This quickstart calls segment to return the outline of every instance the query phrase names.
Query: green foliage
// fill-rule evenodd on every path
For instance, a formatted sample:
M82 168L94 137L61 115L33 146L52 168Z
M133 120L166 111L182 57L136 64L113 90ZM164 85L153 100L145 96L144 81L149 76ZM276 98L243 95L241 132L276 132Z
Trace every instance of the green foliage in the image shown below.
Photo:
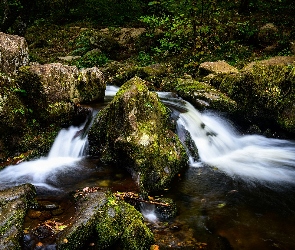
M258 30L257 26L252 23L248 20L243 22L238 22L236 23L237 31L237 37L240 41L244 42L248 42L257 34Z
M140 51L137 57L137 60L139 64L139 66L147 66L153 64L154 62L153 58L150 54L145 52L146 51Z
M99 51L89 51L93 53L86 53L85 55L78 59L74 61L73 62L72 64L77 66L79 68L90 68L96 66L98 67L101 66L105 65L109 60L109 58L104 54Z
M199 36L210 33L210 26L208 25L210 16L215 10L215 1L200 1L196 0L184 1L178 1L170 0L161 2L155 1L149 3L150 6L157 6L158 10L160 5L163 10L159 16L154 14L146 16L142 16L140 20L147 25L149 29L148 36L157 38L158 42L152 49L154 53L160 56L168 56L178 54L186 51L190 49L194 51Z

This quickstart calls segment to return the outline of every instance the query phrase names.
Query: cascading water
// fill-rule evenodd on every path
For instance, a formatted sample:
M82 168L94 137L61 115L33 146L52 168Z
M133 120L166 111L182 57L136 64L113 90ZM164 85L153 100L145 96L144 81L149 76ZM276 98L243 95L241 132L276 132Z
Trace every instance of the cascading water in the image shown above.
M194 142L198 150L199 158L198 162L190 155L190 165L194 167L199 167L205 164L215 167L233 177L242 176L249 180L253 180L277 182L284 182L295 183L295 143L287 140L272 139L257 135L248 135L242 136L237 133L232 126L223 119L217 115L212 113L202 114L197 111L190 103L173 97L170 93L158 93L163 102L175 109L180 111L177 123L178 129L178 133L182 133L183 128L189 132L191 138Z
M96 115L97 111L93 110L92 116L80 127L70 127L67 129L62 129L59 133L55 140L47 157L42 157L38 159L27 162L23 162L17 165L12 165L5 168L4 170L0 171L0 188L13 186L29 182L36 186L51 190L58 190L61 185L58 177L65 176L72 176L79 175L82 171L84 176L87 170L83 168L83 164L80 164L82 159L84 158L88 143L87 136L88 131L92 124L94 116ZM107 86L105 93L106 100L113 98L119 88L112 86Z
M10 165L0 172L0 182L1 186L13 186L29 182L37 186L55 190L56 188L51 184L56 184L58 176L70 171L74 171L79 167L78 163L83 157L84 150L87 143L87 137L82 138L76 134L83 128L79 127L69 127L71 128L61 130L56 138L50 151L47 157L42 157L39 159L27 162L23 162L17 165Z

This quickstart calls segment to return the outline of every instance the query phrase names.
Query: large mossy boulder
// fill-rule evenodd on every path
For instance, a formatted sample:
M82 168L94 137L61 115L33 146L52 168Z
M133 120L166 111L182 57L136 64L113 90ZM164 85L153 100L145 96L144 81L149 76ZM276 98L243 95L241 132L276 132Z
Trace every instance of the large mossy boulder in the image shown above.
M34 186L30 184L25 184L23 185L3 190L0 191L0 249L7 250L5 249L13 250L17 250L21 249L21 245L23 234L23 226L24 218L29 207L35 205L36 203L35 199L36 191Z
M128 169L138 182L142 192L146 192L164 189L168 187L171 181L183 167L187 166L187 156L184 148L177 136L171 131L170 116L170 112L161 102L156 93L150 92L146 86L144 81L137 77L135 77L123 85L118 92L111 103L104 109L100 111L89 133L89 149L91 155L100 157L102 161L111 162L117 162L117 164Z
M29 61L28 47L25 39L22 37L15 35L11 35L0 32L0 72L3 73L8 74L12 74L16 73L19 67L23 66L28 65Z
M163 78L170 74L171 69L170 65L162 64L153 64L146 66L140 66L135 64L129 63L123 63L112 61L103 68L101 69L106 77L107 84L112 85L121 86L127 81L131 79L136 76L148 82L147 86L148 86L149 90L155 90L159 91L162 87L161 85Z
M100 191L90 192L80 192L76 203L77 211L73 218L73 222L59 235L57 242L58 249L62 250L85 249L91 240L94 244L96 249L111 249L134 250L145 250L150 248L154 241L153 235L151 232L143 222L143 217L136 209L127 203L116 198L113 194Z
M238 73L234 74L220 75L214 78L210 83L236 101L241 115L250 120L258 120L263 123L268 124L276 124L285 130L294 133L295 131L295 116L294 118L295 108L294 100L295 94L295 57L275 57L270 59L251 63Z

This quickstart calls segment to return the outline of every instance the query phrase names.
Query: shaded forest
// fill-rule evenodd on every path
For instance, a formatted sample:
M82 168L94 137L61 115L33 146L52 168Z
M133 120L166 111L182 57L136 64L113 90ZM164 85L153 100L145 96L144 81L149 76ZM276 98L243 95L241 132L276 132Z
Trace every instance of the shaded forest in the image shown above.
M78 48L86 51L91 49L85 40L86 34L73 34L72 39L64 39L65 36L71 36L71 34L62 34L62 41L57 41L50 43L50 32L56 36L58 27L77 26L99 29L107 27L115 29L119 27L145 27L147 30L144 41L138 45L138 49L131 55L143 64L167 60L175 63L177 68L183 68L187 71L197 63L210 60L225 60L234 66L241 67L250 61L277 55L288 55L293 54L292 50L295 39L294 21L295 15L295 8L292 0L260 0L256 1L246 0L229 1L225 0L183 0L179 1L171 0L164 1L114 0L56 0L52 1L36 0L32 1L18 0L2 0L0 17L1 31L25 36L29 43L32 56L32 60L47 62L53 61L54 54L61 55L61 47L64 52L70 54ZM103 62L113 58L110 53L101 58L93 58L89 60ZM266 24L274 25L268 29L260 30ZM52 52L45 58L42 54L48 54L48 48Z

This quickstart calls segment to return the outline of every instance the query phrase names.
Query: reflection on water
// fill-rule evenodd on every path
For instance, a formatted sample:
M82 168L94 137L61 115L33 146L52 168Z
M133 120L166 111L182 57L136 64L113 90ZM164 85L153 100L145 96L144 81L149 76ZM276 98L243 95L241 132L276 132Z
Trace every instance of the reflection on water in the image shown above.
M196 238L200 241L204 241L208 243L208 249L230 249L229 245L234 249L295 249L295 201L293 198L295 194L295 190L294 186L276 186L276 183L271 186L266 186L259 183L250 183L244 182L240 179L233 179L220 171L207 167L203 168L190 168L188 171L167 195L176 200L179 210L179 215L176 219L190 226L194 230ZM222 244L223 248L220 248L220 238L223 238Z

